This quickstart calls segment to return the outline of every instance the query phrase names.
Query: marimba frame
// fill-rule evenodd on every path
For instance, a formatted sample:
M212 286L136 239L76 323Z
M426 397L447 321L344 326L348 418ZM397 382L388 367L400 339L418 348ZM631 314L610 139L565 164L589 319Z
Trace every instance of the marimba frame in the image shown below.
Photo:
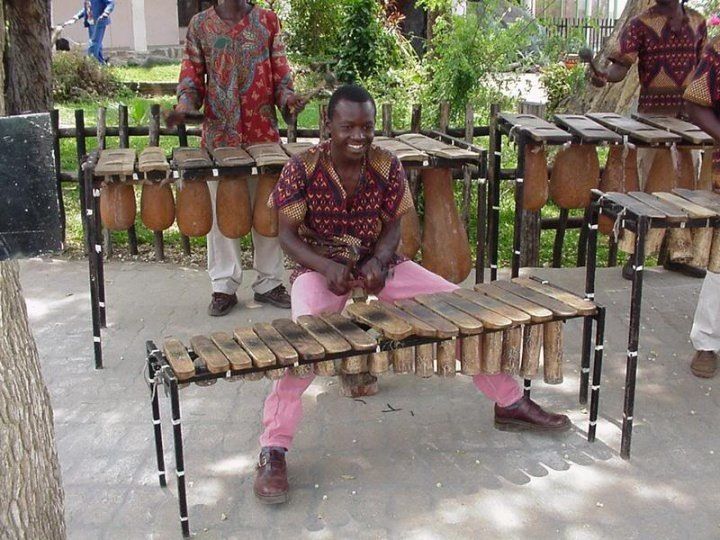
M278 365L261 368L255 367L244 370L230 370L220 373L200 372L180 382L163 354L153 341L146 341L147 382L150 388L151 408L158 474L159 487L167 487L158 387L162 385L170 399L171 421L173 428L173 442L178 490L178 500L181 529L184 537L190 536L185 467L179 392L180 384L206 383L210 381L277 369ZM557 316L553 321L563 321L574 318L584 318L584 329L596 324L591 400L589 414L587 437L588 442L595 442L599 405L603 352L605 316L605 307L595 303L595 313L562 318ZM463 336L448 338L434 338L414 336L401 341L379 339L377 352L390 351L402 348L462 339ZM328 354L320 360L307 361L300 360L294 365L303 365L332 360L338 360L358 355L357 350L343 353ZM581 352L583 365L589 365L592 346L591 334L584 331ZM190 357L194 360L198 355L189 350ZM537 279L541 283L549 282ZM553 285L557 290L562 288Z
M626 373L621 444L621 457L628 460L630 456L634 410L642 301L643 273L645 261L645 244L648 231L652 228L660 228L664 229L685 227L692 228L715 227L720 226L720 217L712 218L691 218L681 223L659 218L651 218L645 215L639 215L628 208L613 203L604 198L603 193L593 189L591 207L586 224L588 231L588 247L586 271L586 298L593 301L595 297L595 281L597 265L597 252L598 222L600 213L618 221L620 228L635 233L635 240L632 270L632 281L630 309L630 317L627 347Z

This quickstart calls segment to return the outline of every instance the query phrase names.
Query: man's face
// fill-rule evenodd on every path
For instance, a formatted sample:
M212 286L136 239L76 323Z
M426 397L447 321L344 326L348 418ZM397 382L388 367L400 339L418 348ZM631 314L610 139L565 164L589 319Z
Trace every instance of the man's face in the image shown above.
M332 140L331 144L335 152L339 152L345 159L352 161L362 159L373 139L375 124L374 118L375 112L372 103L368 101L360 103L347 100L340 100L336 105L332 119L328 120L327 125Z

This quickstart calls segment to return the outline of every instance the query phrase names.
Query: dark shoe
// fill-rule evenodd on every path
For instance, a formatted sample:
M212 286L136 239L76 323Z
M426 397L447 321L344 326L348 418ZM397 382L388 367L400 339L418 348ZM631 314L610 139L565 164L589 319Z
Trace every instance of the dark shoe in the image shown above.
M622 277L627 280L632 280L633 278L634 271L633 270L633 264L632 260L628 260L624 265L622 268Z
M227 294L218 292L214 292L212 295L212 299L208 309L208 314L211 316L218 317L226 315L237 303L237 298L235 294Z
M716 374L718 361L717 354L712 351L696 351L691 360L690 369L695 376L702 378L711 378Z
M287 475L287 468L285 458L285 449L280 447L263 447L260 453L258 463L256 467L257 472L253 490L256 496L260 501L266 504L278 504L287 502L288 498L289 486Z
M262 303L268 303L277 307L286 309L290 309L291 305L291 300L290 296L283 285L279 285L266 293L254 293L254 301Z
M565 415L551 413L547 412L529 398L523 397L516 406L505 407L505 408L495 405L495 418L494 422L495 428L504 431L564 431L570 428L571 424L569 418Z
M666 270L674 271L690 277L703 278L706 276L706 270L701 268L696 267L688 264L669 261L663 265Z

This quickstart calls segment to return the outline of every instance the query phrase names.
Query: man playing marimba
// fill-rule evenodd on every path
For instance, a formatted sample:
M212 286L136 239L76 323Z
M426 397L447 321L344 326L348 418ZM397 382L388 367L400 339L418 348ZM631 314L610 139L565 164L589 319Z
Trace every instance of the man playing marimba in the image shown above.
M298 265L292 277L292 316L342 311L352 288L359 285L368 293L390 302L424 293L451 291L459 287L396 254L400 236L400 217L414 206L403 169L397 157L371 144L375 126L375 103L366 90L353 84L337 89L329 101L327 126L332 138L294 158L285 167L269 202L279 209L280 241L284 250ZM264 406L263 420L264 430L260 438L261 449L254 492L262 502L281 503L287 501L288 487L285 454L290 447L302 416L302 395L315 377L299 378L289 372L275 382ZM569 429L570 422L567 416L547 412L528 398L523 397L522 389L511 375L503 374L473 376L475 387L495 401L495 426L501 429L559 431Z
M279 142L275 107L296 114L304 107L304 103L293 91L292 74L286 58L276 14L242 0L227 0L194 16L189 23L178 89L178 106L167 118L169 126L185 122L187 113L197 113L201 106L204 113L202 143L205 148L234 147L250 143ZM242 281L241 249L239 241L222 236L216 221L207 237L208 272L211 278L213 293L208 311L213 317L227 314L237 302L236 291ZM286 308L290 308L290 299L282 283L284 260L278 239L262 236L253 227L254 267L259 274L252 286L255 300ZM216 203L217 182L208 182L214 209ZM251 201L257 182L257 178L250 178Z
M655 4L629 21L621 31L617 49L608 57L612 64L604 71L600 71L593 76L593 85L603 86L608 82L614 83L622 81L627 75L632 65L637 61L640 86L638 112L653 113L679 117L683 110L683 93L698 63L707 35L705 19L700 13L685 6L685 0L656 0ZM653 148L638 148L637 158L640 188L644 190L653 161L658 151ZM623 269L623 276L632 279L631 258ZM682 265L676 268L697 275L702 275L703 271L693 272L692 266Z
M704 280L697 305L690 337L696 351L691 360L691 370L696 376L706 378L713 377L717 371L720 342L720 274L708 271ZM720 38L715 38L706 48L692 80L685 93L688 113L692 121L715 139L716 145L720 145L720 118L717 113L720 109ZM720 151L716 150L713 154L713 189L720 192Z

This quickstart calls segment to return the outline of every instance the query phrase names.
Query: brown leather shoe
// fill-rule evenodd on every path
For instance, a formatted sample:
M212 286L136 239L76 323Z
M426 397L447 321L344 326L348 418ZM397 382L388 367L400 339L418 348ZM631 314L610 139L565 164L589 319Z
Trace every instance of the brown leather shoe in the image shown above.
M254 301L262 303L268 303L277 307L285 309L290 309L291 305L291 298L284 286L285 285L279 285L266 293L254 293Z
M716 374L718 361L717 354L712 351L696 351L691 360L690 369L695 376L702 378L711 378Z
M280 447L263 447L261 450L258 463L256 467L257 472L253 490L256 496L260 501L266 504L279 504L287 502L288 498L289 485L287 477L287 470L285 458L285 449Z
M217 317L226 315L237 303L237 298L235 294L227 294L218 292L214 292L212 295L212 299L208 309L208 314L211 316Z
M571 424L570 420L566 415L551 413L544 410L529 398L523 397L515 407L499 407L496 403L494 424L496 429L504 431L564 431L570 428Z

